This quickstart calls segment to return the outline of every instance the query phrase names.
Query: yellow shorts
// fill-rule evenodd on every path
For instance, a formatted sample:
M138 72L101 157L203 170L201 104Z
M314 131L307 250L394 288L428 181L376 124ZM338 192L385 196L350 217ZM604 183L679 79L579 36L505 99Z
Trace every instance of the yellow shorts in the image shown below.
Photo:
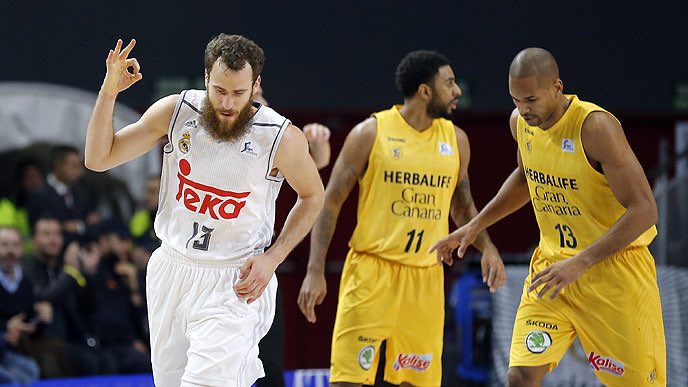
M381 342L386 339L386 361L384 379L394 384L405 382L418 386L441 386L441 361L444 319L444 279L442 266L416 267L400 264L370 255L349 251L341 278L338 307L333 335L330 382L374 384Z
M553 300L549 300L549 292L542 300L537 300L537 291L527 292L532 276L554 262L540 256L538 248L534 251L530 266L530 274L525 280L523 293L515 321L510 352L510 366L534 366L549 365L549 371L554 369L577 335L586 352L589 365L598 378L607 386L639 386L643 385L666 386L666 347L659 292L657 285L655 263L649 251L645 247L628 249L614 255L591 267L575 282L569 285Z

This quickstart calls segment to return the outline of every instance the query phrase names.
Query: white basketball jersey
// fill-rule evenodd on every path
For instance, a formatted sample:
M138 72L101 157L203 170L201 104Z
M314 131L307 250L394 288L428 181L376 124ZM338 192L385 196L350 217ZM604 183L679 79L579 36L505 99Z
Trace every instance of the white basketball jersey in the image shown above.
M196 259L215 260L239 259L260 253L271 244L274 228L275 202L284 177L280 174L270 176L275 155L282 136L290 121L266 106L254 103L258 109L250 123L251 129L242 139L232 142L219 142L211 137L200 124L199 114L207 92L200 90L186 90L181 93L173 114L168 133L169 144L165 144L158 210L154 225L156 234L165 243L185 256Z

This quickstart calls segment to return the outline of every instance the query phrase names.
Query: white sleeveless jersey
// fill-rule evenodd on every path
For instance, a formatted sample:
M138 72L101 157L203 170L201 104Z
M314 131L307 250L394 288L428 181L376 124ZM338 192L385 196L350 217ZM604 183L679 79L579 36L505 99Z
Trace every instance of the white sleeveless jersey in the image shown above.
M212 138L200 124L199 114L207 92L200 90L186 90L181 93L170 123L168 137L169 143L165 145L158 210L154 225L156 234L166 244L185 256L194 259L213 260L241 259L263 252L270 244L273 236L276 199L283 180L283 175L271 176L274 159L280 140L290 121L266 106L254 103L258 109L251 121L250 131L241 139L234 142L219 142Z

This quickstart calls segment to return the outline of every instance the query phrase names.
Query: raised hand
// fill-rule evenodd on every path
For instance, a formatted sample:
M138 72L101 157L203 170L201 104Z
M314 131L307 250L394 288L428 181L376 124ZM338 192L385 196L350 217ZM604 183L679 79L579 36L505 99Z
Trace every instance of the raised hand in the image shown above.
M123 42L119 38L114 49L109 51L106 61L107 72L100 91L110 95L115 95L125 90L137 82L142 79L143 75L140 71L140 66L136 58L128 58L137 41L133 38L126 47L122 48Z

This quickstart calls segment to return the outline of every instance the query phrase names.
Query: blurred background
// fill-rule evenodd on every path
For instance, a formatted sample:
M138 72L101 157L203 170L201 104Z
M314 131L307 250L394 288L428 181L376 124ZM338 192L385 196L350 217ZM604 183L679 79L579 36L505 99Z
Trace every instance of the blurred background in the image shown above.
M539 46L550 50L558 60L565 92L599 104L617 116L654 189L660 210L659 235L651 247L656 257L665 315L670 385L688 387L688 288L688 205L688 22L688 2L665 0L632 4L517 1L366 2L280 1L250 2L195 2L176 0L129 3L98 3L78 0L67 2L5 2L0 13L3 57L0 73L0 224L16 225L23 231L25 256L41 256L49 242L39 242L27 215L43 211L29 199L59 165L60 154L75 154L62 145L73 146L81 158L86 124L105 72L104 59L118 38L138 40L132 55L140 62L144 79L118 97L115 128L131 123L156 99L189 88L203 88L203 53L207 42L220 32L245 35L260 45L267 55L261 82L269 105L301 127L315 121L330 127L333 163L349 130L370 114L402 101L394 84L395 66L408 51L434 49L449 57L464 94L453 121L467 132L473 153L469 172L477 208L484 206L515 166L515 147L507 121L513 106L507 87L507 70L513 56L524 47ZM80 348L90 335L99 343L84 346L98 354L136 348L130 359L146 355L146 318L139 281L156 240L149 233L150 214L155 208L156 179L160 169L159 148L140 159L103 174L77 170L73 175L84 191L79 224L62 228L58 266L70 259L69 242L80 244L75 255L91 253L89 246L99 246L100 263L77 267L84 277L93 276L100 287L86 309L71 310L60 297L80 298L85 288L47 294L36 286L36 299L52 302L54 311L68 315L58 336ZM488 230L509 266L509 284L493 297L471 280L478 257L475 253L446 270L447 310L445 334L444 385L503 385L512 325L527 262L539 236L531 208L527 207ZM287 382L313 386L325 379L341 269L355 221L356 195L354 191L343 210L328 258L328 296L318 311L318 324L308 325L295 304L308 256L308 239L301 244L278 270L284 310L284 369L296 371ZM582 349L572 348L570 359L548 377L550 385L597 385ZM29 352L41 367L41 379L101 374L147 372L133 365L113 364L107 360L87 371L46 366L35 344ZM276 234L296 196L285 184L279 200ZM97 303L117 296L121 303L117 312ZM66 335L77 323L88 327ZM124 314L128 321L113 323L111 319ZM320 170L325 184L331 168ZM117 336L103 341L100 336Z

